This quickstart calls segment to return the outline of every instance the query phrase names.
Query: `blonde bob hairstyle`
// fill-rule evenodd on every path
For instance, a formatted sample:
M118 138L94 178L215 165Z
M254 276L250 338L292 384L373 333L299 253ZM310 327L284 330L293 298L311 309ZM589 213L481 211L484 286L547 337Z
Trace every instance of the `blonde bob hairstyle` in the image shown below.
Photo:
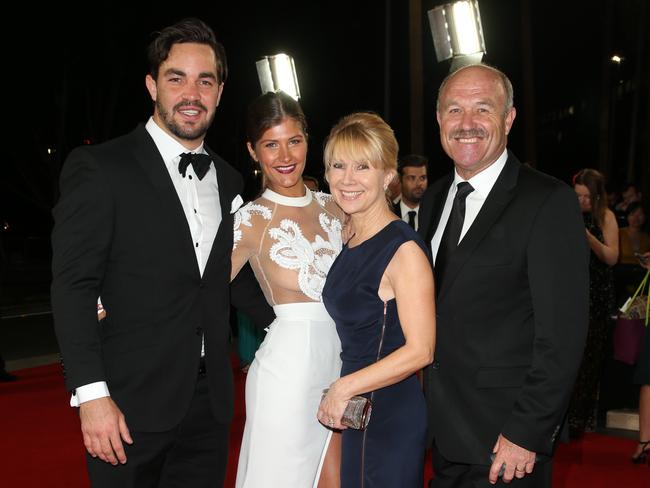
M333 162L344 160L352 162L367 162L376 169L380 169L397 174L397 158L399 148L392 129L381 117L374 113L366 112L357 112L344 117L332 128L326 142L324 152L324 160L326 176Z

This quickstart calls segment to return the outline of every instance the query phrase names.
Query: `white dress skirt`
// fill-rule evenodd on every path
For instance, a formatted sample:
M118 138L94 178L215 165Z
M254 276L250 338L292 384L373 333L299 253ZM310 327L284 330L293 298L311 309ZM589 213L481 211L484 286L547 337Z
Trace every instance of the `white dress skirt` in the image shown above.
M339 377L341 366L340 356L341 348L335 325L321 302L278 304L274 308L277 319L270 325L265 339L258 350L248 372L246 384L246 419L238 465L236 488L309 488L317 486L323 461L332 432L319 423L316 417L323 390Z

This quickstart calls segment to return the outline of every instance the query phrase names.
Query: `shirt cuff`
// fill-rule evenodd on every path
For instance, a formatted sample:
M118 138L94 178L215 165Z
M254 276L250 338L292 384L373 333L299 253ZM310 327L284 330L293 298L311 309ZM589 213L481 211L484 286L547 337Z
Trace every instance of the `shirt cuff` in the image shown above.
M100 381L78 387L71 396L70 403L70 407L79 407L83 403L96 399L110 396L109 390L105 381Z

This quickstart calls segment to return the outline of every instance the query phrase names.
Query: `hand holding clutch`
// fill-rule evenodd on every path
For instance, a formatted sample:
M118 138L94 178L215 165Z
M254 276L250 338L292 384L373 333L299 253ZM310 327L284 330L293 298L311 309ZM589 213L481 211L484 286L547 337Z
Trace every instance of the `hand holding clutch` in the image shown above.
M353 396L347 403L345 410L341 419L341 424L347 427L358 430L364 430L367 426L370 419L372 408L372 401L362 396ZM329 390L329 389L325 389L323 392L323 399Z

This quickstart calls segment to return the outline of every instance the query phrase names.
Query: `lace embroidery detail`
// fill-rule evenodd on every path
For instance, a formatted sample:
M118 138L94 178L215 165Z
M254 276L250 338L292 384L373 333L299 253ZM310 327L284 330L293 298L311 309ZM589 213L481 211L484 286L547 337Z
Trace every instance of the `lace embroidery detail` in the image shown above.
M328 236L328 240L324 240L320 235L316 235L314 242L310 243L303 235L298 224L289 219L283 219L278 228L269 229L269 235L278 242L272 245L269 251L270 258L280 266L286 269L293 269L298 270L298 283L301 291L311 299L320 301L327 274L334 260L341 249L341 225L337 218L330 218L322 212L319 216L319 223Z
M322 192L312 192L314 197L317 201L321 207L326 207L326 204L330 203L334 200L332 196L333 195Z
M324 213L319 214L319 221L322 229L327 233L328 241L324 241L320 236L316 236L316 241L311 245L315 247L319 239L323 244L318 248L314 247L316 254L315 267L323 276L323 286L326 277L333 262L338 255L342 248L342 240L341 236L342 226L340 220L334 217L330 217ZM322 291L322 285L319 292Z
M268 234L274 242L269 249L269 256L271 260L284 269L296 270L298 274L298 285L301 291L312 300L321 301L321 295L329 269L342 248L341 230L342 225L339 219L328 214L324 208L324 203L331 200L330 195L314 191L314 196L321 207L318 219L321 228L327 236L327 240L316 233L313 243L309 241L304 235L298 223L290 219L282 219L277 227L268 229ZM234 215L234 226L233 249L237 249L237 244L243 237L242 226L253 228L252 215L258 215L268 222L272 219L273 211L265 205L250 202L238 210Z
M272 216L272 212L268 207L251 202L240 208L235 214L233 226L234 230L233 243L233 250L237 248L237 243L242 239L242 232L240 228L241 224L247 227L252 227L251 218L253 214L260 215L266 220L270 220Z

